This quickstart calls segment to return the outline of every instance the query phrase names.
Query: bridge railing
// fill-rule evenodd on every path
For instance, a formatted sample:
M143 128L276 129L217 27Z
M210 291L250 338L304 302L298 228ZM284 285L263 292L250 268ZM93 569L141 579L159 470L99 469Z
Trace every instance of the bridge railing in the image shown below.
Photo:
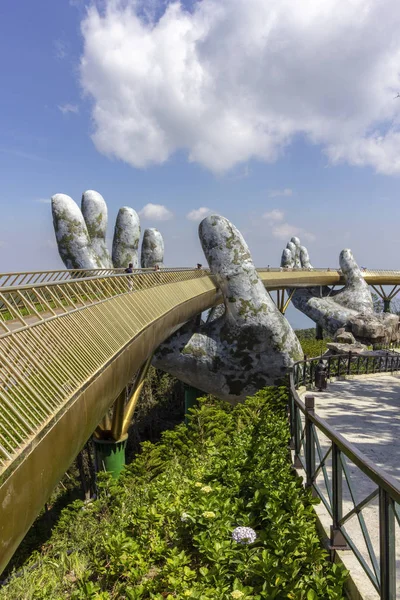
M291 441L295 467L304 471L306 484L321 500L331 520L330 546L332 550L351 550L382 600L395 600L397 579L396 535L399 543L400 509L400 485L398 481L375 464L316 413L313 394L316 367L321 358L306 359L295 364L290 373L290 391L289 410ZM400 356L388 353L378 357L354 356L350 353L331 356L324 361L329 377L333 378L374 373L392 373L400 370ZM303 402L298 392L300 388L308 390ZM360 487L363 491L364 498L359 497ZM378 530L378 538L373 534Z
M68 281L72 279L78 279L94 277L102 277L119 274L125 274L125 268L111 268L109 269L70 269L54 270L36 271L18 272L0 273L0 288L8 287L31 286L46 283ZM194 270L189 267L178 267L173 269L167 268L160 269L160 272L175 272L177 271ZM153 268L133 269L133 274L140 274L154 271Z
M196 278L209 276L209 271L205 269L186 269L174 270L164 269L159 271L149 270L141 270L131 274L120 272L110 274L90 276L90 272L83 278L49 281L27 285L23 285L0 288L0 337L18 329L23 328L38 322L100 302L121 294L130 293L152 287Z
M51 283L1 290L0 299L9 315L1 314L0 331L0 476L9 468L14 468L16 458L38 434L71 397L75 394L141 332L146 331L153 322L187 299L191 300L195 294L217 297L216 286L207 271L195 269L176 272L154 272L135 275L128 274ZM148 335L151 344L151 331Z
M79 279L97 277L113 276L117 274L124 274L125 270L124 268L117 269L114 268L110 269L69 269L37 271L16 272L0 273L0 288L10 287L31 286L46 283L59 282L68 281L72 279ZM257 267L257 271L261 273L271 272L275 273L286 272L298 272L341 273L340 269L336 268L309 268L311 269L272 267ZM399 277L400 270L370 270L366 269L362 271L366 277L373 275L392 276ZM159 272L178 272L187 270L189 271L194 270L190 267L161 268ZM153 269L134 269L133 274L140 274L153 271Z

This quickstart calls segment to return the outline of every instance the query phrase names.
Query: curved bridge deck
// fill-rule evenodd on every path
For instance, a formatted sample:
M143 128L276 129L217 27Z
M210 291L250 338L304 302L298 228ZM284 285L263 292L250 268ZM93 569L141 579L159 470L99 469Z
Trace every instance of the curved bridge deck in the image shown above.
M0 274L0 379L0 501L2 512L0 523L0 572L5 566L55 486L104 415L141 365L164 340L191 318L221 301L221 297L213 278L207 270L167 269L158 272L138 270L131 275L115 269L90 271L56 271ZM340 273L332 270L288 271L268 268L258 270L267 290L345 283ZM370 283L400 285L400 272L365 272L365 279Z

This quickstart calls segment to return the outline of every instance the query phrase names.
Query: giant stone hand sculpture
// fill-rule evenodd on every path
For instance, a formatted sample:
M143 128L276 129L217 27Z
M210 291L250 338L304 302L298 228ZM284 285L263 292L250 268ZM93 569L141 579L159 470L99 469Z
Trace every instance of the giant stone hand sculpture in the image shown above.
M136 269L139 265L138 250L140 235L140 222L136 211L129 207L122 207L118 213L115 226L111 257L106 245L106 235L108 216L107 206L102 196L96 191L90 190L83 193L82 198L81 211L72 198L64 194L55 194L52 198L52 210L54 227L59 253L67 269L83 269L126 268L130 262ZM163 261L164 245L161 233L153 229L149 229L144 232L142 251L142 266L152 267L156 264L162 266ZM147 243L150 238L151 244Z
M304 357L298 339L288 322L276 307L264 287L256 271L247 246L239 231L224 217L212 215L200 223L199 236L212 273L223 295L224 307L212 310L206 323L199 324L198 318L187 324L161 346L155 354L153 364L191 385L225 400L237 402L267 385L274 385L284 381L289 366ZM126 266L129 261L137 265L137 250L140 230L138 217L132 209L125 207L119 211L114 237L112 262L105 244L107 218L107 207L101 195L96 192L84 192L82 199L82 213L71 197L57 193L52 199L53 221L60 254L67 268L101 268L111 266ZM162 265L164 245L160 233L154 228L144 233L141 262L142 266Z
M153 364L191 385L225 400L237 402L254 393L264 386L282 383L289 367L303 356L299 341L285 317L280 313L266 291L256 271L248 248L240 232L223 216L211 215L202 221L199 227L200 240L211 271L223 295L225 311L214 312L207 322L198 326L196 321L188 324L160 346L155 355Z
M343 328L352 333L357 340L369 344L395 341L399 340L399 316L385 313L380 314L374 313L372 296L368 286L357 263L350 249L344 249L340 254L339 261L341 271L346 281L344 286L341 290L333 291L328 287L320 287L296 289L292 297L292 302L295 307L333 335L338 329ZM298 237L293 237L282 252L281 266L285 269L312 269L307 249L301 245Z

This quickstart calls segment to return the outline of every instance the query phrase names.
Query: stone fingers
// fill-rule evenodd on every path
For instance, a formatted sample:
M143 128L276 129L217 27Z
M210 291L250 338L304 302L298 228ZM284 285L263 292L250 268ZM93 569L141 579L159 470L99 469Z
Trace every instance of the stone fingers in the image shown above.
M51 198L53 222L59 253L67 269L92 269L103 268L100 258L93 249L85 221L79 208L72 198L64 194L56 194Z
M202 246L211 271L215 277L224 297L227 319L238 324L257 320L263 315L277 311L276 307L266 292L254 266L247 244L238 229L224 217L217 215L211 215L203 220L199 226L199 235Z
M360 312L373 313L373 302L371 293L368 285L365 280L359 267L350 249L344 249L340 254L339 261L342 272L346 281L345 288L333 296L335 301L348 308Z
M283 251L281 259L281 267L291 269L313 269L310 263L308 251L306 247L301 245L299 237L292 237Z
M300 261L302 268L304 268L310 270L313 268L310 262L309 255L307 248L304 246L300 246Z
M199 236L211 271L216 279L224 298L225 307L224 322L224 331L228 339L236 339L237 348L244 348L248 342L247 333L250 329L254 332L252 342L254 347L258 345L271 355L281 356L283 362L297 359L302 354L297 338L285 317L281 314L265 289L254 266L252 258L245 240L235 226L222 216L212 214L201 222L199 228Z
M111 268L113 267L110 255L106 245L106 235L108 216L107 206L103 197L97 192L93 190L87 190L82 196L81 209L87 228L93 250L97 255L105 268Z
M282 253L281 262L281 267L285 269L292 269L294 266L294 260L291 249L287 248L285 248Z
M138 257L138 249L140 234L140 223L138 215L135 210L129 207L122 207L118 213L114 233L112 252L112 260L115 268L123 268L128 267L129 263L133 263L133 268L138 268L139 264Z
M151 268L155 266L162 268L164 259L164 242L161 234L156 228L149 228L144 231L141 249L141 268Z

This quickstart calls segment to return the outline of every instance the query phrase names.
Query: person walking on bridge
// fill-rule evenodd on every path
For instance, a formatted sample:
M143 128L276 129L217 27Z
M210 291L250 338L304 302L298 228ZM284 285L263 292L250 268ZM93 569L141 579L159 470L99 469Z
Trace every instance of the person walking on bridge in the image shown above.
M125 273L130 274L134 273L133 272L133 263L129 263L128 267L125 269ZM133 279L134 278L130 277L128 279L128 291L131 292L133 288Z

